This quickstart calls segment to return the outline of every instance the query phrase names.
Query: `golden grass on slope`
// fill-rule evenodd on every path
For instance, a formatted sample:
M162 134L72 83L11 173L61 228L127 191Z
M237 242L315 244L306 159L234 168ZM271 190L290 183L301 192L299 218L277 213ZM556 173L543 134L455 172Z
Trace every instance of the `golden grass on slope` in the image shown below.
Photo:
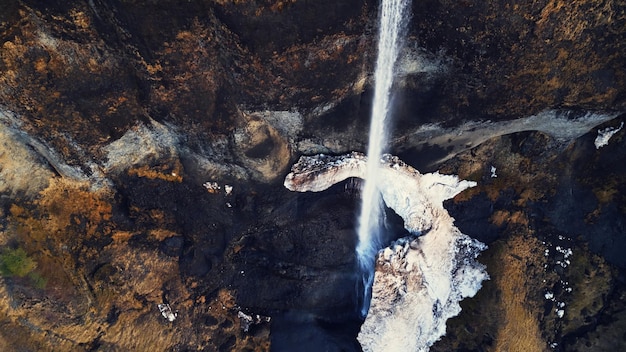
M197 293L198 285L183 280L178 263L178 258L165 255L158 249L158 242L177 233L158 228L144 229L152 243L138 248L128 242L137 233L118 229L112 218L112 195L103 189L94 192L85 184L59 178L50 181L49 187L40 192L37 199L12 205L8 214L12 235L38 262L42 276L48 279L48 288L38 290L24 285L18 290L5 284L0 277L0 327L4 329L0 334L0 349L15 350L16 346L24 346L31 350L77 351L90 348L90 344L98 343L104 351L131 351L170 350L182 346L197 350L223 351L244 350L269 351L269 330L267 326L258 329L253 336L242 331L234 294L225 288L218 293ZM159 313L158 304L167 302L180 314L174 322L170 322ZM0 232L0 243L7 243L7 234Z
M541 243L536 239L529 236L519 235L514 235L507 242L496 244L501 247L494 259L499 264L490 268L492 278L501 293L502 324L496 334L494 351L542 351L547 350L547 342L542 338L536 313L540 308L530 297L538 285L536 276L528 272L528 264L534 263L535 267L542 268L541 264L544 260L541 249Z
M519 225L528 226L529 222L527 217L525 213L521 211L516 211L512 212L505 210L497 210L491 215L490 221L497 226L500 227L506 224L510 224L511 225L515 224Z
M111 200L111 195L105 190L97 192L90 191L87 184L83 185L79 183L61 178L56 178L51 182L49 187L44 190L40 193L41 198L36 202L40 209L48 215L47 221L42 222L50 234L69 232L69 227L80 225L84 230L83 236L87 237L95 236L100 229L102 225L110 220L112 211Z
M162 165L150 167L151 166L144 165L137 167L130 168L127 173L131 176L143 177L151 179L159 179L170 182L175 182L179 183L183 181L183 169L182 165L177 158L172 165Z

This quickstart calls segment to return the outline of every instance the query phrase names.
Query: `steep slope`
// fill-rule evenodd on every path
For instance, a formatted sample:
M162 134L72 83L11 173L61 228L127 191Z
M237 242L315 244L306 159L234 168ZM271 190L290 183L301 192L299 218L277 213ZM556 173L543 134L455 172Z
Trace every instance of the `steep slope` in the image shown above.
M291 164L302 154L334 154L365 150L370 109L377 3L373 1L176 1L93 0L84 2L16 0L0 3L0 258L23 251L38 266L22 277L5 268L0 279L0 350L269 350L270 341L279 351L306 335L314 346L357 351L360 319L356 313L354 235L358 185L349 180L318 194L293 194L280 185ZM498 349L519 341L513 332L524 332L522 340L547 348L548 342L582 350L584 345L606 348L601 336L619 334L624 300L622 251L624 211L622 129L603 148L594 150L595 127L619 126L626 108L624 60L625 5L618 1L577 1L492 2L427 0L414 2L409 37L394 98L393 153L424 173L439 169L479 184L446 204L463 233L493 244L483 255L492 279L449 328L450 334L434 349ZM557 251L572 242L574 254L569 270L561 267L565 255ZM170 323L157 308L167 302L179 317ZM557 314L559 302L573 305L561 321ZM394 234L404 234L401 219L393 218ZM558 280L570 282L575 291L570 295ZM544 288L558 297L546 303ZM496 314L484 313L483 306L495 306ZM252 325L240 313L257 318ZM587 286L598 287L594 291L575 290ZM489 177L493 165L498 177ZM542 264L554 267L544 273Z

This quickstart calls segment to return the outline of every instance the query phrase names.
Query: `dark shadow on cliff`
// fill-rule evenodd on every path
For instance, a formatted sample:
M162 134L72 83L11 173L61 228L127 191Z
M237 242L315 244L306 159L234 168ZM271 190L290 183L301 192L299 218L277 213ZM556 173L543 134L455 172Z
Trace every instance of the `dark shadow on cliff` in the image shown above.
M251 225L227 249L226 259L233 267L235 275L232 280L233 287L237 287L237 301L242 307L271 316L273 320L271 330L272 350L281 351L300 350L309 346L331 351L356 350L348 346L359 346L355 339L361 323L357 311L356 282L360 279L355 271L356 267L354 249L356 245L355 222L355 200L342 184L320 193L292 193L280 186L273 187L259 192L257 208L259 222Z
M273 351L361 351L356 337L363 321L360 315L362 284L355 253L357 241L356 231L359 201L357 181L347 180L319 193L292 193L283 189L270 190L278 198L273 201L274 209L265 208L270 204L259 204L259 212L268 211L267 215L258 217L265 220L252 226L238 240L234 241L227 251L227 259L234 267L233 287L237 287L237 301L241 306L272 316L271 338ZM406 234L401 220L393 211L387 210L385 229L387 233L382 240L386 243Z
M589 247L592 251L602 255L606 260L623 269L626 268L626 257L622 254L626 248L626 200L623 196L626 192L626 158L623 151L626 146L626 136L623 130L612 137L608 145L598 149L593 146L596 133L591 132L578 139L557 162L563 169L555 195L545 206L545 212L551 224L574 237L578 237L589 243ZM617 127L624 120L623 116L603 125Z

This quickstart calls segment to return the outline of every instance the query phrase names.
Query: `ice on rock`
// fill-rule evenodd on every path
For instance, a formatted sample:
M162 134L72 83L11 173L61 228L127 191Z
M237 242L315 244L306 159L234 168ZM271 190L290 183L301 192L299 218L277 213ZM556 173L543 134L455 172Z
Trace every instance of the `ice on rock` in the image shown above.
M208 181L208 182L203 183L203 187L205 187L209 193L217 193L221 188L217 182Z
M484 266L475 259L486 246L460 232L454 225L454 220L443 207L443 202L477 183L460 180L455 176L436 173L422 174L396 157L386 155L381 159L380 178L388 181L379 185L378 189L385 203L403 218L406 230L421 237L404 237L378 253L370 309L358 337L364 351L425 351L445 333L447 319L457 315L461 310L459 303L464 298L474 296L488 276ZM364 178L366 157L358 152L336 157L324 156L301 157L285 180L285 186L292 191L321 191L350 177Z
M598 130L598 134L594 142L596 149L598 149L604 146L608 145L610 139L623 128L624 122L621 122L620 126L618 128L612 127L608 127L604 129Z
M166 303L162 303L164 304L158 304L157 306L159 310L163 317L167 319L168 321L172 322L177 319L178 313L172 310L170 305Z
M559 310L556 310L556 315L557 313L558 318L563 318L565 311L561 309L557 309Z

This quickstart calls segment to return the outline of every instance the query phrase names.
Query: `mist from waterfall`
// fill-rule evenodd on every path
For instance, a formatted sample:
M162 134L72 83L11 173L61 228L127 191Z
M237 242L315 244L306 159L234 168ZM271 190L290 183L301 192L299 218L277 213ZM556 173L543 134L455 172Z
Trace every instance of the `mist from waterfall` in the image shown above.
M380 240L382 218L382 200L376 186L383 181L378 179L379 175L380 161L383 151L386 146L387 134L386 128L390 107L390 98L394 77L394 69L402 43L401 37L404 31L408 17L407 11L411 0L382 0L379 12L378 54L375 70L374 81L375 86L367 153L368 159L365 182L362 192L362 201L358 229L358 244L356 250L359 266L363 275L363 303L361 309L362 317L367 314L371 298L371 286L373 282L376 252L382 247Z

